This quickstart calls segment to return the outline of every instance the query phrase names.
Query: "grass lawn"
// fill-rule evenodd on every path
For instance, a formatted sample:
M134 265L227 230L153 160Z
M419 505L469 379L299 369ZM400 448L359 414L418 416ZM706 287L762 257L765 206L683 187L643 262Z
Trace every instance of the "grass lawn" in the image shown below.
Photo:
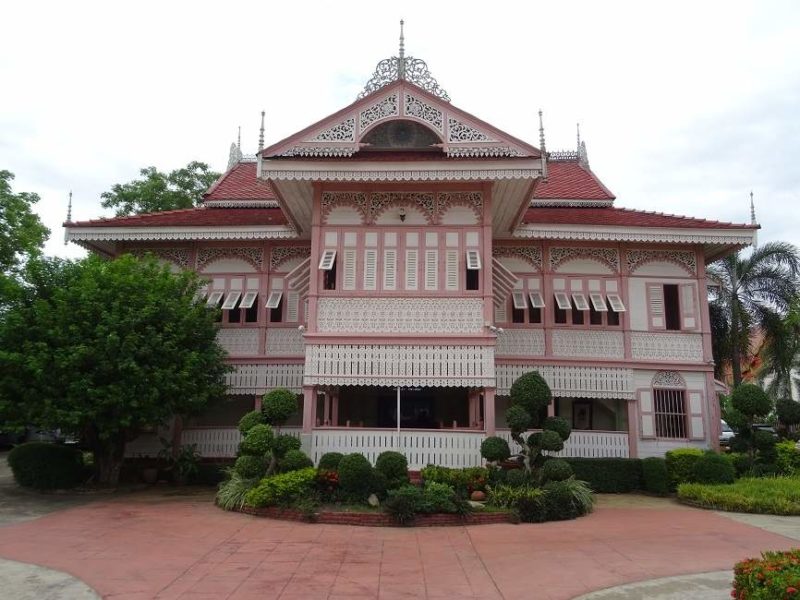
M776 477L774 478L742 478L731 484L717 485L683 484L678 487L678 497L681 501L706 508L737 512L783 515L800 515L800 477Z

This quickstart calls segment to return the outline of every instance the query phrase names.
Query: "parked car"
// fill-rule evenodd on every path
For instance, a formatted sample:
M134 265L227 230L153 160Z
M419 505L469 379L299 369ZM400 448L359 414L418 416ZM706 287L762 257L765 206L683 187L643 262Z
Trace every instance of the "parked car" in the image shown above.
M766 423L760 424L753 424L753 430L765 431L771 434L776 439L779 437L776 429L773 425Z
M735 433L729 425L723 420L721 420L721 431L719 439L720 446L726 447L729 446L731 438L734 438Z

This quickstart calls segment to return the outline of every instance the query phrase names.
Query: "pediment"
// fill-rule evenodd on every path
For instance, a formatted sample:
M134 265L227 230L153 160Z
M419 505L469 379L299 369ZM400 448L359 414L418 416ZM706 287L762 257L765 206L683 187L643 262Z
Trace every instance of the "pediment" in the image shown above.
M363 140L369 133L392 121L405 121L428 128L440 142L434 145L448 158L499 158L514 157L537 158L541 155L538 149L453 106L448 102L407 81L400 80L376 90L336 113L264 150L262 156L266 158L287 157L349 157L369 147Z

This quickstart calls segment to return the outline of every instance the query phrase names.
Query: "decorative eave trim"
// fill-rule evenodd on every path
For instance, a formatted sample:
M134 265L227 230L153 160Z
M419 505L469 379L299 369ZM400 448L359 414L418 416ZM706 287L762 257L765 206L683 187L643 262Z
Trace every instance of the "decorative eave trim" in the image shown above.
M279 208L279 203L275 200L260 200L254 199L250 200L240 199L231 199L227 200L207 200L202 203L208 208Z
M747 246L753 243L755 231L747 229L734 231L719 229L638 228L622 227L583 227L579 229L574 226L528 226L522 225L514 232L513 237L531 239L582 240L599 241L617 241L708 244L719 244Z
M555 207L584 208L604 208L613 206L614 199L600 200L563 199L532 199L530 203L530 208L551 208Z
M136 241L151 240L250 240L273 239L297 239L297 233L291 228L284 226L233 226L224 228L196 227L148 227L77 227L67 228L67 239L74 242L91 241L121 241L132 240Z

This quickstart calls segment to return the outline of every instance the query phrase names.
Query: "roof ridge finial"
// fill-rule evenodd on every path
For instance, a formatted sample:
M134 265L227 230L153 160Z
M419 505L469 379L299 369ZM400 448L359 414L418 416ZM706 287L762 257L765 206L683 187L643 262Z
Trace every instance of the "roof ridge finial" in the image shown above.
M237 145L237 147L240 151L241 149L241 126L238 126Z
M577 144L576 149L579 155L580 155L581 149L581 142L580 127L580 123L578 122L576 123L577 137Z
M265 112L263 109L261 112L261 122L259 138L258 147L258 152L261 152L264 148L264 144L265 122Z
M757 223L754 205L754 194L752 190L750 192L750 210L751 224L755 225Z
M543 112L541 108L538 110L539 124L539 129L540 145L542 169L542 178L546 180L548 175L547 162L547 156L545 140L545 135L543 123Z
M404 81L405 77L405 58L404 35L404 20L400 19L400 24L399 52L398 61L398 78Z
M73 193L70 189L68 199L68 206L66 222L71 224L72 214L72 199ZM67 230L65 227L64 245L66 246L68 245Z

